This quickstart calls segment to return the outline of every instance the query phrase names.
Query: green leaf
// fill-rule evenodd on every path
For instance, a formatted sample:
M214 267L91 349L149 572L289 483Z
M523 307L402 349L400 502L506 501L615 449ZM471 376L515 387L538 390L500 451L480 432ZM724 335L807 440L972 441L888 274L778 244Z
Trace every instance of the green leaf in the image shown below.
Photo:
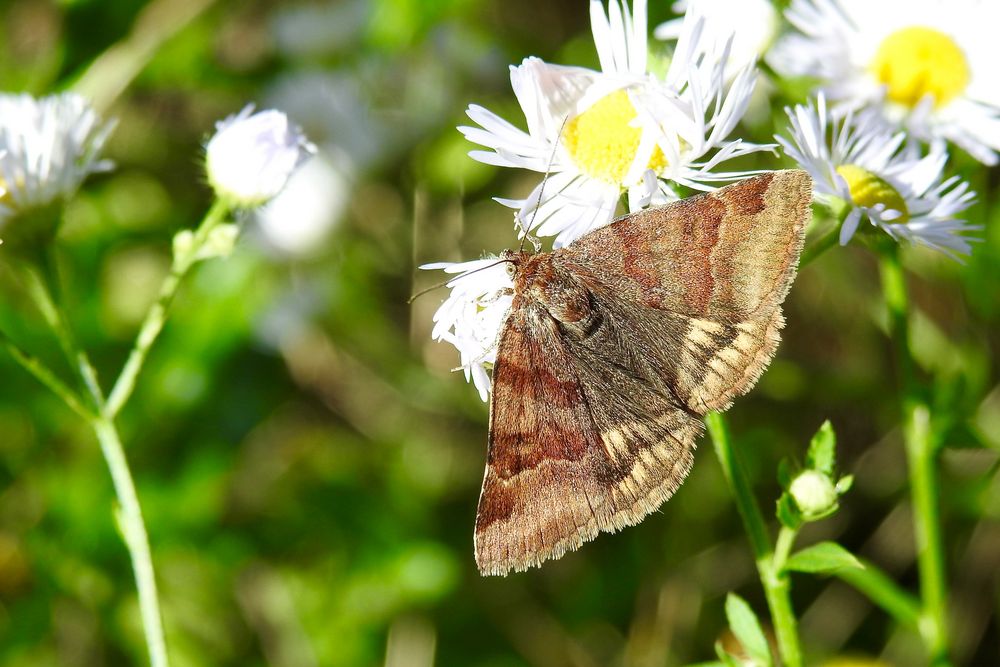
M845 475L838 480L835 486L836 491L839 496L843 495L849 491L853 484L854 479L853 475Z
M777 472L777 478L782 488L787 489L794 477L793 466L791 462L788 458L782 458L778 465Z
M825 541L801 550L790 557L783 568L787 571L795 571L811 573L834 573L844 569L865 567L857 558L843 547L833 542Z
M803 524L803 518L800 510L791 495L786 490L781 496L777 502L776 516L782 525L794 530L798 529Z
M836 436L831 424L828 419L821 426L811 440L806 461L806 467L822 472L832 476L835 463L835 456Z
M762 665L771 665L771 657L768 643L756 615L746 601L734 593L728 593L725 605L726 615L731 629L749 656Z

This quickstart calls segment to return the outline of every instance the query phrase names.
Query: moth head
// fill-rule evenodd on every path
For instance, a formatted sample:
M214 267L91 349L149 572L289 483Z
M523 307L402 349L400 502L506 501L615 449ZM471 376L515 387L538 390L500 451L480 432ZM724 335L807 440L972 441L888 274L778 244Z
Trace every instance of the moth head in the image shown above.
M525 251L517 251L508 249L503 251L499 257L499 261L505 263L505 270L508 276L512 279L516 278L520 269L521 264L525 260L529 253Z

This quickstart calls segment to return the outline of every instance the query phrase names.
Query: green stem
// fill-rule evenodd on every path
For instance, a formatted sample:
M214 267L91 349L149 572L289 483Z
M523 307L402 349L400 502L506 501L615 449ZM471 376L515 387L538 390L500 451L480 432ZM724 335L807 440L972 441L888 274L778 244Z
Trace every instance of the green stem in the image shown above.
M937 449L930 425L930 411L922 396L910 350L908 311L909 305L904 272L900 263L897 249L881 254L880 272L889 318L889 328L894 344L902 394L903 437L907 457L920 583L922 611L919 628L933 665L950 665L947 612L946 578L939 505L939 483L937 465Z
M134 390L137 378L153 344L162 330L166 320L169 308L175 297L181 281L198 259L198 254L208 239L211 232L228 214L231 208L225 201L217 200L210 209L192 237L191 243L185 248L176 248L172 265L169 273L161 286L158 299L149 310L141 326L130 354L109 395L106 406L107 414L112 417L116 416L128 400Z
M776 572L783 571L797 536L798 531L787 526L782 526L779 532L778 538L773 559L773 564Z
M924 610L920 628L930 651L933 665L950 665L947 619L947 603L945 565L941 528L937 463L937 452L930 436L930 414L926 405L912 402L904 408L904 439L909 467L921 593Z
M136 582L142 621L151 667L167 667L168 663L163 629L149 543L135 487L113 417L108 414L105 401L94 368L85 352L77 346L74 336L44 279L36 270L29 268L26 272L28 292L58 340L66 356L86 388L97 414L85 411L84 415L96 435L111 476L117 499L120 505L119 522L130 557ZM59 386L46 381L47 386L59 393Z
M768 531L745 474L735 456L735 452L732 447L728 426L722 414L712 411L704 419L725 477L736 500L737 508L741 516L756 560L769 559L772 553Z
M712 412L707 415L705 420L717 456L736 503L754 553L755 560L775 631L782 662L786 667L802 667L803 661L798 636L797 623L790 597L790 580L782 570L794 540L794 531L789 536L784 528L779 536L779 552L772 551L769 533L760 510L752 493L748 479L736 456L725 419L720 413Z
M782 664L786 667L802 667L803 661L798 635L797 620L791 603L790 592L791 585L789 577L775 568L767 562L758 561L758 568L774 627Z
M0 343L17 363L60 398L67 406L84 419L90 420L93 416L92 412L85 406L75 392L61 380L40 360L19 347L4 333L0 331Z
M834 224L830 224L827 229L819 234L809 238L801 255L798 269L802 269L838 243L840 230L840 222Z
M799 270L814 261L828 250L839 243L840 231L847 216L853 210L845 203L834 204L830 210L830 217L826 223L827 227L821 232L810 235L800 257Z
M135 487L116 426L111 418L105 415L91 419L91 425L97 437L109 469L120 506L118 517L123 536L132 561L140 608L140 613L145 634L151 667L167 667L168 662L158 595L148 537Z
M902 589L889 577L870 561L861 560L863 568L844 568L836 571L835 575L858 590L902 624L918 631L920 630L921 609L919 601Z
M42 316L55 335L66 358L84 384L90 396L100 394L98 379L93 367L77 345L73 334L55 301L44 277L35 266L23 266L22 271L26 289ZM95 407L99 404L95 402Z

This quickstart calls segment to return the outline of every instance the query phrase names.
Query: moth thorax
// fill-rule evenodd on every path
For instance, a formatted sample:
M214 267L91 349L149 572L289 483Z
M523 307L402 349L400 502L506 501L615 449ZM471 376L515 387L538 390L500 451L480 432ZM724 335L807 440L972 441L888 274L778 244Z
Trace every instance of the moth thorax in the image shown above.
M566 274L550 269L542 272L536 284L539 298L553 317L564 324L573 324L588 320L593 312L590 292L586 288Z

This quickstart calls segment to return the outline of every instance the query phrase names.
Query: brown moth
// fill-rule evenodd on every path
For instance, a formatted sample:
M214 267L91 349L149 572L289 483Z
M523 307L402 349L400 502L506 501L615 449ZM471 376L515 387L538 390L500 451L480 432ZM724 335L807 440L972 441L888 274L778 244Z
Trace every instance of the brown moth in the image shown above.
M706 412L728 408L734 398L750 390L776 351L783 322L781 305L795 276L811 199L812 181L805 171L776 171L745 180L711 193L627 215L551 253L506 252L514 284L514 300L500 335L493 375L487 464L476 521L475 556L482 574L502 574L524 570L575 549L602 531L612 532L637 523L671 496L687 476Z

